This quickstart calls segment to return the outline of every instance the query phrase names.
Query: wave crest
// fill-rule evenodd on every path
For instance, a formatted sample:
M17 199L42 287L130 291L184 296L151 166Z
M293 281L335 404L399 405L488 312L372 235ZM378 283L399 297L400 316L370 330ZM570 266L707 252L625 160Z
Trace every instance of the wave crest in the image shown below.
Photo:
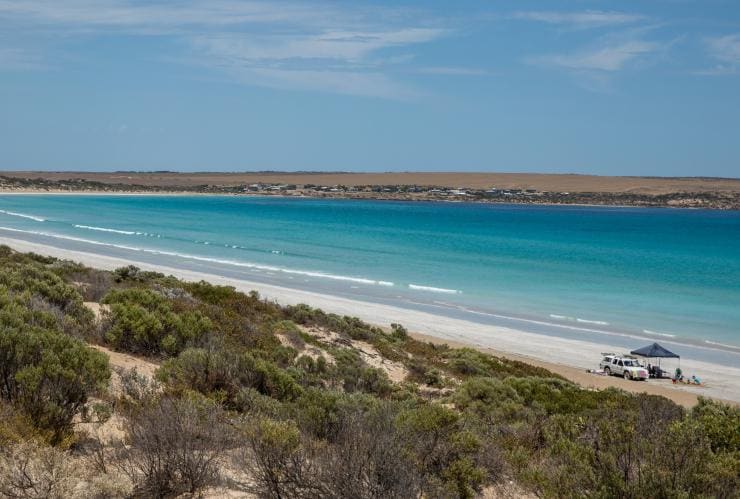
M114 233L128 235L132 235L141 234L143 233L138 233L134 231L127 231L115 229L101 227L82 225L75 224L74 227L82 229L103 232Z
M3 210L0 210L0 214L2 214L29 219L39 222L44 222L47 220L45 219L37 216L31 215L15 212Z
M90 244L158 255L176 257L198 261L229 265L261 271L282 273L292 275L299 275L313 277L371 285L393 286L394 283L387 281L378 281L370 279L339 275L326 273L318 271L307 271L260 264L200 256L182 253L116 244L40 231L33 231L10 228L0 226L0 230L37 235Z
M647 329L643 329L643 333L650 335L666 337L671 338L675 338L676 336L675 334L663 333L650 330Z
M425 286L413 284L409 284L408 287L414 290L425 291L438 293L451 294L462 294L462 291L453 289L440 288L436 287L429 286Z

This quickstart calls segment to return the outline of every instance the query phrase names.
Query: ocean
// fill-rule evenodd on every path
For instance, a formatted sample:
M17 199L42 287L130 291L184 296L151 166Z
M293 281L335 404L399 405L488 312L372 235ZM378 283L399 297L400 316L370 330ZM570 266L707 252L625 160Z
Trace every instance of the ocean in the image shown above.
M5 237L168 266L406 308L549 335L637 347L656 340L671 349L731 365L740 365L740 212L699 210L340 200L270 197L218 196L16 195L0 195L0 244Z

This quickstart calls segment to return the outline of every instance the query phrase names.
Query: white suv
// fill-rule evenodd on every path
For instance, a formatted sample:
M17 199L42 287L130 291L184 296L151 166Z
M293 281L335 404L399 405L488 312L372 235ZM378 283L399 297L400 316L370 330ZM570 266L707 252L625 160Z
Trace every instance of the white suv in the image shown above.
M647 369L640 365L636 359L629 357L621 356L614 354L605 354L600 364L606 375L622 375L625 379L642 380L647 380L649 376Z

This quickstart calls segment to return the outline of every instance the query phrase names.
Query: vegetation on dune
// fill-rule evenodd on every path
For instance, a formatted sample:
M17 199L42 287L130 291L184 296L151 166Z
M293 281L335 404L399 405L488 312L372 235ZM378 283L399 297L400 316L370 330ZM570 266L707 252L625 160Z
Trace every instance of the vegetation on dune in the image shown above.
M688 411L661 397L630 394L616 390L587 391L541 368L468 349L458 349L416 341L397 323L387 331L353 318L329 314L304 305L284 307L226 287L186 282L129 266L110 273L0 247L0 497L166 497L201 493L224 482L260 497L289 498L474 497L486 489L514 481L521 491L544 497L736 497L740 486L740 409L706 400ZM118 371L111 386L107 356L87 345L91 343L161 363L154 380L132 371ZM123 434L106 440L89 429L106 426L109 417L116 420ZM104 303L99 321L82 302Z

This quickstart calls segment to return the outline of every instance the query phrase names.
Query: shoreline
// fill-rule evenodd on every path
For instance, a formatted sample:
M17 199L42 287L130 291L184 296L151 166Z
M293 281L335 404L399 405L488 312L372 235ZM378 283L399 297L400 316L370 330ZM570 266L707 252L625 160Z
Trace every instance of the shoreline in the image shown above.
M735 403L740 402L740 369L687 359L681 359L682 370L687 374L698 374L708 386L698 387L671 384L670 380L637 382L586 373L586 369L596 367L604 351L622 351L623 348L577 340L553 337L499 326L489 326L458 319L387 305L378 304L227 277L85 252L75 251L16 239L1 237L0 242L22 252L32 252L80 262L90 267L110 270L133 263L143 269L169 274L187 281L205 280L214 284L228 285L244 292L256 290L265 298L287 306L302 303L333 313L358 317L366 322L384 327L394 322L403 324L417 339L479 349L485 352L544 367L585 387L597 388L618 387L633 392L644 392L667 397L687 407L695 404L699 395Z
M538 202L534 201L518 202L514 201L450 199L421 197L400 198L377 196L344 196L297 194L271 194L262 192L254 193L247 192L231 193L180 191L108 191L81 190L75 191L65 190L19 189L7 190L0 188L0 195L52 195L71 196L75 195L104 196L163 196L250 197L256 197L290 199L323 199L357 201L405 202L414 203L435 203L485 205L564 207L638 209L666 209L689 210L726 211L740 211L740 209L674 205L621 204L569 203Z

